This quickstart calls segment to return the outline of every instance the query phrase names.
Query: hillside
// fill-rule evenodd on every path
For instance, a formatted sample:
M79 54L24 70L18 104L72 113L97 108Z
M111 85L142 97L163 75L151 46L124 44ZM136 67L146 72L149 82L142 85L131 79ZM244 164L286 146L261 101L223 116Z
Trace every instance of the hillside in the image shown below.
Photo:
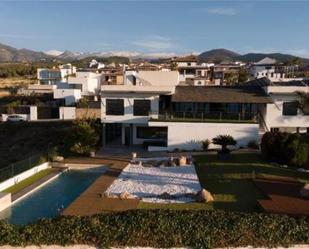
M224 49L215 49L213 50L207 51L200 54L198 57L201 62L214 63L220 63L224 61L228 61L231 62L235 61L250 62L257 62L267 57L274 59L280 62L287 63L299 58L299 59L303 61L304 64L309 64L309 59L307 58L300 58L296 56L287 54L277 53L249 53L242 55L236 53L232 51Z
M227 61L231 62L236 60L240 55L238 53L225 49L216 49L208 51L207 51L199 55L198 58L201 62L214 63L219 63L223 61Z
M25 49L17 49L0 43L0 62L41 62L52 61L54 58L41 52L36 52L31 50Z
M260 53L250 53L240 56L240 60L244 62L257 62L261 60L266 57L268 57L276 60L280 62L287 63L298 58L302 60L304 64L309 64L309 59L305 58L299 58L299 57L287 54L277 53L266 53L268 54Z

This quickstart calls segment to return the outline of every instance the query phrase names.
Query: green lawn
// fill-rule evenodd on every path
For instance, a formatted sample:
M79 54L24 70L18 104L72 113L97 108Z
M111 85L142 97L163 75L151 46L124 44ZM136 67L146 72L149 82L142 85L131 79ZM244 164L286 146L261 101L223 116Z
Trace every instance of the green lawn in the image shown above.
M259 154L232 154L227 157L223 158L217 155L213 155L199 156L195 157L197 162L196 169L201 185L213 194L215 201L213 204L213 209L223 209L237 211L252 211L256 210L257 200L265 198L261 192L256 187L252 181L253 176L261 176L271 178L275 178L286 177L305 182L309 182L309 174L299 172L294 169L289 169L271 165L263 160Z
M140 203L138 208L151 209L157 208L170 209L221 209L233 211L239 211L246 212L257 211L257 200L266 198L257 188L251 179L255 176L260 176L276 178L283 177L293 178L303 182L309 182L309 174L299 172L294 169L288 169L274 166L263 160L259 154L232 154L224 158L223 158L215 154L213 155L194 156L197 162L196 169L201 185L213 194L215 201L207 204L199 203L172 204Z
M43 170L24 180L20 182L15 185L14 185L2 191L5 192L13 194L18 192L28 186L51 173L54 170L50 168Z

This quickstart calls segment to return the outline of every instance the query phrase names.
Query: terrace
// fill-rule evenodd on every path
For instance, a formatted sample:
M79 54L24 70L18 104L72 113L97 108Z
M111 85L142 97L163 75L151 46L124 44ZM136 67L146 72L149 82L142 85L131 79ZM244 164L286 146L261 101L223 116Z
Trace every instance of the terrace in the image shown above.
M240 112L165 112L167 113L156 115L150 114L153 118L149 121L168 122L196 122L217 123L258 123L259 119L259 113L247 112L244 113Z

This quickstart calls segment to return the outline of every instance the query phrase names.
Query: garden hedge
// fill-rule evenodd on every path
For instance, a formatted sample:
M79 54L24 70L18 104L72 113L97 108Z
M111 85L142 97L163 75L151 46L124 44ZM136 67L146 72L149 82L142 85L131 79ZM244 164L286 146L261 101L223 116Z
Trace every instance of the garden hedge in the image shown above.
M236 246L263 246L272 247L281 245L285 246L293 244L309 244L309 217L294 218L287 216L256 213L236 213L220 211L208 211L186 210L182 211L164 210L136 210L119 213L109 213L86 217L60 217L53 219L46 219L24 226L11 225L0 221L0 245L13 245L17 246L51 244L65 245L74 244L84 244L95 245L101 248L106 248L110 246L135 246L174 247L186 246L196 248L206 248Z

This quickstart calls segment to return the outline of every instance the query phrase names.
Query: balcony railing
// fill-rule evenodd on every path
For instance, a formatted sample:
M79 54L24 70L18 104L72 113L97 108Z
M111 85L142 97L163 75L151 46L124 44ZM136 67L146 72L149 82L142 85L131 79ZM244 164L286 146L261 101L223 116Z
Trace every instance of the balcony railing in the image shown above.
M167 112L165 113L150 113L151 121L156 121L179 122L223 122L230 123L228 122L237 123L258 123L258 113L244 112L246 113L240 112L213 112L209 113L201 112Z

